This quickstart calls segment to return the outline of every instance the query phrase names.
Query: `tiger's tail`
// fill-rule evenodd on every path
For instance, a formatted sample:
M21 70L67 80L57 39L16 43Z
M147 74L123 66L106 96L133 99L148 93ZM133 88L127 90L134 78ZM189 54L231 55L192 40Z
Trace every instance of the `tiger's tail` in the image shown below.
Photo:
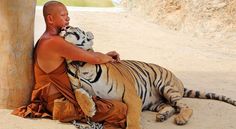
M184 93L183 97L188 98L194 98L205 99L209 99L222 101L233 105L236 106L236 100L234 100L223 95L218 95L214 93L208 93L192 90L191 90L184 88Z

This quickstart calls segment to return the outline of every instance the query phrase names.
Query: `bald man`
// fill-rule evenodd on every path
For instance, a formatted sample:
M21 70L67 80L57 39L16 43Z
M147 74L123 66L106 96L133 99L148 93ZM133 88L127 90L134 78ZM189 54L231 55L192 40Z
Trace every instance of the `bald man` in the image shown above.
M68 59L87 62L93 64L99 64L116 61L119 61L119 54L114 51L105 54L98 52L89 52L81 49L69 43L59 36L58 35L62 27L68 26L70 18L68 16L68 12L66 8L62 3L55 1L49 1L44 5L43 12L44 17L46 25L46 29L38 41L34 50L34 65L35 85L33 91L32 90L31 103L27 106L23 106L13 111L12 114L17 115L23 117L47 117L60 120L62 122L69 122L73 120L79 120L85 123L86 117L82 111L76 100L71 87L66 71L66 66L65 59ZM97 112L91 119L92 121L97 122L103 123L105 129L116 129L125 128L126 120L126 116L127 108L125 104L117 101L106 100L100 99L102 98L93 97L96 107Z

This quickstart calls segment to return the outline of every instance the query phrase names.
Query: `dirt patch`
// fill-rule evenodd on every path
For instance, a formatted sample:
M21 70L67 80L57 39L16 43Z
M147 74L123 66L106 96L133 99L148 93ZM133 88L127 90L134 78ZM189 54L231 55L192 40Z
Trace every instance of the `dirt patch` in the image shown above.
M146 15L153 20L152 21L162 26L164 26L170 29L183 32L190 33L195 36L218 39L223 39L221 38L227 39L235 37L236 33L236 0L177 0L147 0L149 1L143 0L124 0L122 5L131 10L141 12Z

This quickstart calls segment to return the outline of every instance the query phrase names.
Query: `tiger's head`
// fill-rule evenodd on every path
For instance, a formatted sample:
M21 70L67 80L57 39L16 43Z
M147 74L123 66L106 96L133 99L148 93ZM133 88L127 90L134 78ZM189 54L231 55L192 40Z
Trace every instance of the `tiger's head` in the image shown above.
M94 36L93 35L91 32L85 32L77 27L68 26L64 28L63 27L59 35L62 37L67 41L85 50L89 51L93 51L93 48L92 48ZM77 74L81 77L87 80L91 81L95 79L96 77L95 73L99 70L97 65L93 65L85 62L68 60L67 61L70 70L72 70L72 72L79 72L75 74ZM75 66L79 66L80 67L75 67ZM71 65L71 69L70 67ZM73 69L74 67L74 71ZM76 69L78 70L75 70Z
M88 51L89 50L94 50L92 49L94 36L93 35L91 32L86 32L82 30L77 27L68 26L63 28L62 28L60 33L58 34L62 37L67 41L83 49Z

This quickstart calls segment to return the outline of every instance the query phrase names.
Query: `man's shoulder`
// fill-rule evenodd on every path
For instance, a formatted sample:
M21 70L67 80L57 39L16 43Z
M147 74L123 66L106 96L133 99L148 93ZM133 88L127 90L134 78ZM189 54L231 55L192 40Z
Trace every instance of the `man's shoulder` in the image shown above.
M48 45L53 44L60 42L64 40L63 38L57 35L52 35L54 36L41 36L40 41L39 39L40 44Z
M39 40L39 41L44 42L50 42L56 40L60 40L63 38L58 35L54 35L46 36L42 35Z
M59 36L55 35L51 36L43 37L40 38L39 43L41 45L39 45L41 49L46 49L55 50L59 49L64 48L67 44L63 38Z

